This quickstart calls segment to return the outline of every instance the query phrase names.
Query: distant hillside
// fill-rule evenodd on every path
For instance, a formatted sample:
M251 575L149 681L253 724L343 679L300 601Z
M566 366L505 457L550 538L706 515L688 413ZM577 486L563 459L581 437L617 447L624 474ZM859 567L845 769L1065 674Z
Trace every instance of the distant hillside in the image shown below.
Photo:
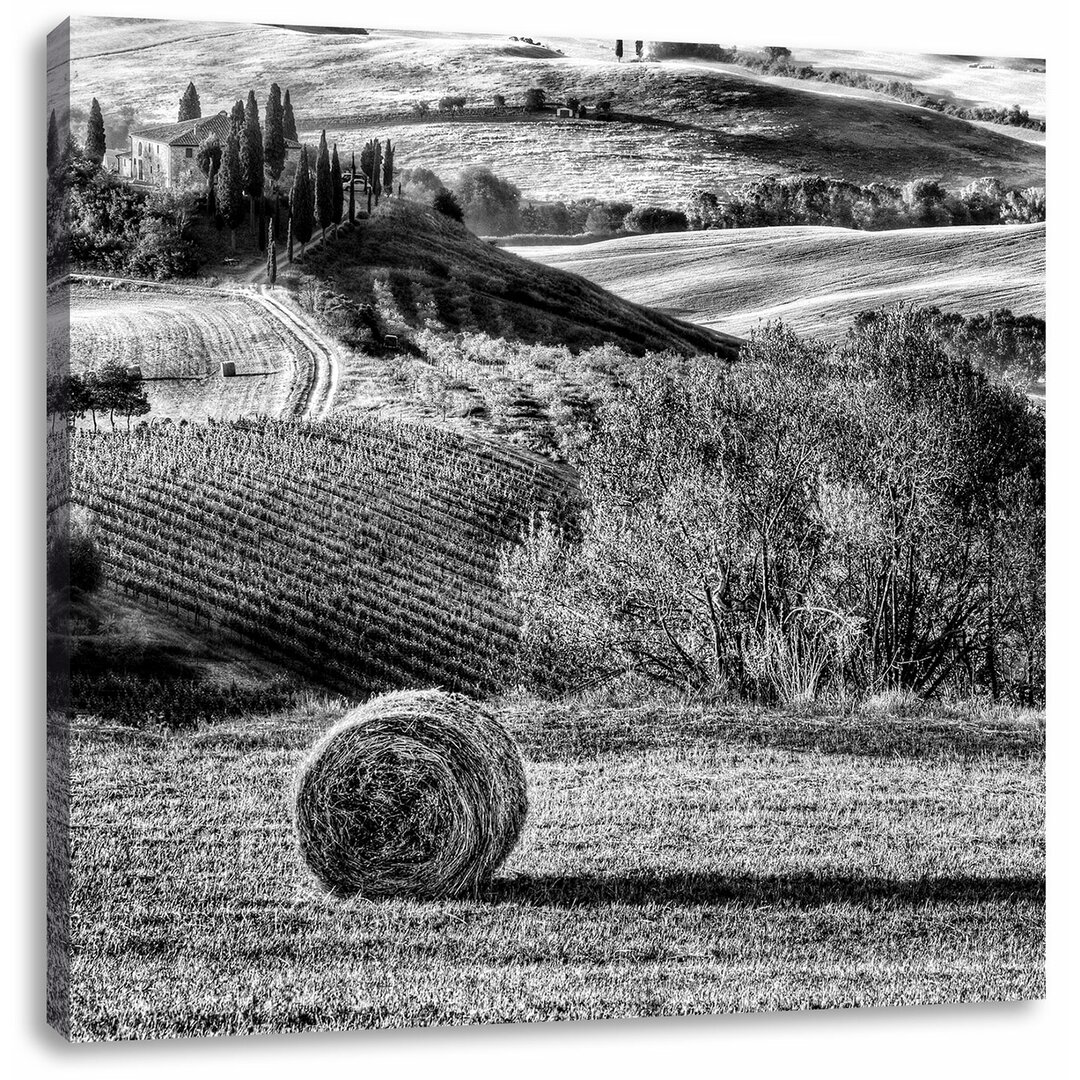
M408 201L385 201L360 227L309 251L298 267L353 302L373 309L387 327L419 330L433 325L443 330L477 332L531 344L564 345L574 352L611 342L634 355L670 349L682 354L709 353L734 358L739 343L732 336L695 326L614 295L583 277L530 262L479 239L463 227L434 211Z
M177 100L190 78L198 87L204 110L227 107L251 87L262 105L272 80L289 89L301 135L309 139L324 126L341 151L358 150L372 135L392 137L399 167L427 166L448 178L467 164L487 163L535 199L606 198L677 207L694 188L723 189L763 175L806 171L843 177L861 183L934 174L955 188L981 176L996 175L1008 186L1042 185L1046 176L1044 149L971 124L881 98L828 97L791 86L775 86L733 72L660 63L616 62L609 43L567 38L548 42L566 54L521 55L523 47L500 36L372 30L367 36L301 33L271 26L90 20L73 20L72 96L79 133L92 97L98 97L108 122L126 107L136 109L135 124L174 120ZM435 104L446 93L464 94L470 104L490 104L496 93L517 104L533 86L543 88L550 103L576 96L591 107L606 99L624 120L613 122L521 116L503 124L441 120ZM424 100L433 106L424 123L381 125L378 116L407 109ZM362 114L350 128L329 124L326 118Z
M626 298L731 334L746 335L763 320L781 319L798 331L830 339L842 335L856 312L903 300L933 305L968 315L1007 306L1019 315L1045 313L1045 224L1022 226L980 226L913 229L874 233L822 227L787 227L710 231L624 238L582 246L557 248L539 246L516 249L521 256L561 269L574 271Z

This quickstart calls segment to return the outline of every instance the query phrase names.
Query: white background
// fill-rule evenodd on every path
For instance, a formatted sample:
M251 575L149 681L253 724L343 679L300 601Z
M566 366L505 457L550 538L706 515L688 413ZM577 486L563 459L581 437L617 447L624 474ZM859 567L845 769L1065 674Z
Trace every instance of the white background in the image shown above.
M5 954L0 969L0 1069L12 1076L282 1077L331 1075L473 1077L493 1072L518 1077L728 1075L762 1077L1058 1077L1077 1067L1076 1031L1080 1024L1076 946L1079 777L1076 643L1078 518L1077 365L1077 232L1071 204L1080 199L1076 79L1078 40L1067 3L909 0L815 3L710 4L553 0L526 6L481 0L466 7L428 0L373 6L303 0L180 0L169 8L146 0L33 4L14 0L5 14L2 116L6 150L1 166L0 243L3 421L0 625L3 672L1 817L8 846L0 895ZM394 1032L377 1032L70 1047L44 1026L44 837L43 412L44 328L43 183L45 34L70 13L468 30L538 37L563 35L859 48L1048 58L1050 123L1049 179L1050 670L1049 734L1050 826L1048 1001L1039 1003Z

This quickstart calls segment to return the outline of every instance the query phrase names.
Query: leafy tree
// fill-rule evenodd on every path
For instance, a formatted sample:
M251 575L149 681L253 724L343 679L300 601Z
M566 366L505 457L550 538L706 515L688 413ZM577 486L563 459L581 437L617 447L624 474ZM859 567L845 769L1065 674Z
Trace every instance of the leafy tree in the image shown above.
M525 97L525 106L528 111L536 112L544 110L546 99L545 91L541 88L534 87L527 90Z
M240 139L234 131L229 135L218 172L216 184L216 202L217 212L230 231L230 241L232 249L236 249L235 229L243 222L246 206L244 197L243 174L240 159Z
M289 89L285 90L282 117L282 128L285 139L294 141L298 141L298 136Z
M414 113L421 117L426 116L430 111L431 106L429 101L423 100L417 100L412 103L411 107Z
M105 131L103 117L98 100L94 98L91 105L87 126L85 149L86 156L95 166L100 166L104 157L106 149Z
M219 137L216 133L211 133L201 142L196 157L197 165L207 178L207 209L208 215L214 213L214 201L215 183L222 159L222 149Z
M506 99L504 95L500 94L495 94L493 97L493 105L498 108L502 108L506 106Z
M463 209L454 194L448 190L443 190L434 197L433 208L440 214L458 222L463 222L464 218Z
M571 112L576 114L581 104L581 99L575 96L566 97L565 106L571 110Z
M322 130L316 161L315 184L315 210L317 223L321 228L324 239L326 229L333 221L333 197L330 158L325 130Z
M467 166L461 173L454 187L454 191L463 210L465 222L471 230L480 234L501 235L511 234L518 231L520 220L520 190L510 182L498 177L485 166Z
M332 150L330 166L331 202L331 219L335 229L335 236L343 215L344 194L342 173L336 143L335 143Z
M271 85L265 113L266 122L264 138L264 158L266 167L272 180L276 184L283 172L287 156L284 129L284 114L280 88L276 82Z
M130 417L144 415L150 411L150 404L144 390L141 375L137 369L132 369L121 363L113 361L107 364L94 373L93 381L88 382L95 409L103 412L108 411L111 425L115 430L115 420L117 413L125 417L130 428Z
M781 46L766 46L763 51L770 62L789 59L792 54L789 48Z
M47 171L50 175L55 171L60 161L60 151L58 130L55 109L50 114L47 131Z
M394 171L394 149L389 139L387 139L385 149L383 154L382 185L383 189L390 195L393 191Z
M615 54L620 63L623 56L623 39L617 39L615 43Z
M290 220L294 239L300 243L300 253L303 254L306 243L310 241L314 226L314 196L306 145L301 149L301 155L290 196Z
M201 118L202 114L199 96L193 82L190 81L179 103L178 122Z

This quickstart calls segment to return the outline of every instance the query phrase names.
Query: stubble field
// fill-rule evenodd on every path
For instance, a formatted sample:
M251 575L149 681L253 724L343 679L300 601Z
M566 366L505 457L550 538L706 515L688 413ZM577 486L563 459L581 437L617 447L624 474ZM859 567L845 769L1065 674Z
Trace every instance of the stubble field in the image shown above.
M140 368L151 410L148 418L201 421L233 419L249 415L296 416L304 412L316 365L311 348L253 294L231 293L179 286L125 285L120 287L78 282L70 290L70 353L73 372L93 371L110 362ZM223 377L221 363L229 360L235 365L235 376ZM65 334L69 326L57 324Z
M899 230L875 233L824 227L776 227L627 237L581 246L532 246L509 249L521 256L581 275L624 298L727 333L744 336L764 321L781 319L798 332L832 340L845 334L855 313L902 301L932 305L969 315L1008 306L1017 314L1045 315L1045 224L1024 226L961 226Z
M1044 994L1043 728L1039 715L820 718L767 712L549 707L515 702L501 710L526 752L532 808L522 843L484 896L454 902L332 901L320 894L293 851L288 784L305 747L341 710L323 708L171 737L86 725L73 738L72 855L73 1036L84 1039L558 1019L1031 998Z

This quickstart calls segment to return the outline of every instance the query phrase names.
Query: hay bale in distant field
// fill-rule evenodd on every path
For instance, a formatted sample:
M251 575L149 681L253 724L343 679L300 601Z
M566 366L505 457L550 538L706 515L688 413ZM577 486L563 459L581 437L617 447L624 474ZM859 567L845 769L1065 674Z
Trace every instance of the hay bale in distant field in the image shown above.
M300 768L296 779L294 823L305 862L329 891L337 895L451 897L474 894L507 857L517 841L527 813L526 779L518 748L499 722L481 704L463 696L435 690L391 693L376 697L350 712L318 742Z

